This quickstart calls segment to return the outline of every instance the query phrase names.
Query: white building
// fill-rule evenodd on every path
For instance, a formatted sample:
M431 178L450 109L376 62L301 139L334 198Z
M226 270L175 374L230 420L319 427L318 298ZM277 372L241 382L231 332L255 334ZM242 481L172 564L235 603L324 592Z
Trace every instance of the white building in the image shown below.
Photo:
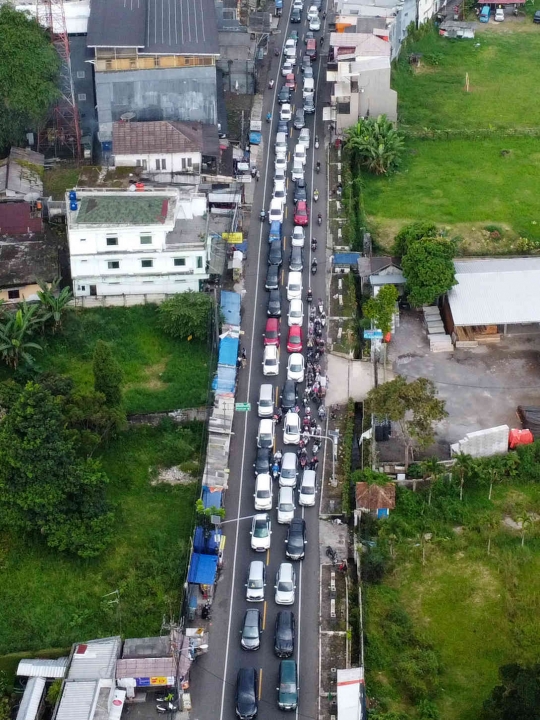
M66 194L66 216L74 297L151 296L157 301L167 295L189 290L200 291L200 282L208 279L209 250L211 241L207 226L207 197L197 194L183 195L175 188L145 188L140 190L78 189Z

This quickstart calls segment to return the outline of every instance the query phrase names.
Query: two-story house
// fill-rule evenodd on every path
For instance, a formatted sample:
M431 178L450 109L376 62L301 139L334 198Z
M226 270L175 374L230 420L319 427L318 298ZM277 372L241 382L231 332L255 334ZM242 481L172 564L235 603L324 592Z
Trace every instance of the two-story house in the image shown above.
M211 237L207 230L207 201L205 196L197 194L186 195L173 188L134 188L130 190L75 189L66 194L66 218L74 296L101 297L139 295L162 296L190 290L199 291L202 281L208 280Z
M100 140L105 151L110 152L114 122L125 120L199 122L218 125L218 114L216 62L219 55L219 45L214 0L92 0L88 24L87 45L94 50L94 66Z

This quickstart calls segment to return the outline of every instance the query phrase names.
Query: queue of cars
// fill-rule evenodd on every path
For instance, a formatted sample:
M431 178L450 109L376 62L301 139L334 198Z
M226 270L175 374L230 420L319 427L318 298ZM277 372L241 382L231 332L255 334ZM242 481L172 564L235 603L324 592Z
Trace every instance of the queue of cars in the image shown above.
M316 501L317 487L316 469L300 469L296 449L301 439L301 420L297 408L298 397L297 384L304 382L305 367L303 326L304 322L303 282L305 229L309 224L308 189L305 176L307 156L312 140L309 128L305 127L306 116L315 112L315 84L312 64L317 58L317 40L314 34L321 29L322 0L312 0L307 13L308 31L305 38L305 47L300 49L298 32L293 30L285 42L280 75L284 82L275 95L280 111L274 145L274 184L268 215L270 225L265 288L268 292L266 309L267 317L263 339L262 372L267 380L260 385L257 409L260 417L255 464L254 503L255 514L251 521L250 541L253 552L261 555L270 551L272 536L271 513L275 510L277 523L287 526L284 561L279 564L273 587L275 604L281 608L277 614L274 629L274 653L279 659L277 703L280 710L293 711L298 707L298 667L293 657L295 648L295 616L291 606L295 604L297 579L295 564L304 558L307 544L306 521L295 514L297 507L313 507ZM236 693L236 713L240 720L252 720L258 713L259 677L255 668L242 668L238 671ZM290 240L285 296L289 307L285 310L279 284L284 262L282 229L287 199L287 173L293 182L294 226ZM250 562L245 585L245 600L250 604L264 602L267 582L267 565L260 555ZM257 609L246 609L240 633L240 646L247 651L257 651L261 645L261 612ZM286 315L287 320L286 347L287 355L287 376L279 397L270 379L279 375L281 338L280 321ZM274 457L277 412L283 413L283 450L278 471ZM295 71L298 62L302 80L301 107L293 108L292 99L297 87ZM301 23L304 9L303 0L293 0L290 23ZM293 133L296 137L293 146L288 146ZM289 151L292 160L288 169Z

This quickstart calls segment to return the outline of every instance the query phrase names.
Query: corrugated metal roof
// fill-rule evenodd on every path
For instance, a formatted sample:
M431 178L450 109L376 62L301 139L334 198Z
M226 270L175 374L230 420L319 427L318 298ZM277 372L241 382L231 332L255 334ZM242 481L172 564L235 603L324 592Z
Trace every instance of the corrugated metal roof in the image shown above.
M121 637L111 637L102 639L94 640L84 643L79 643L76 647L72 659L68 674L68 680L89 680L110 678L114 678L116 661L119 655Z
M87 682L67 682L64 687L63 693L55 720L91 720L94 703L94 699L99 689L99 685L98 681Z
M457 326L500 325L507 324L540 323L540 258L534 257L521 258L485 259L468 261L464 260L454 261L457 284L449 291L448 298L454 322Z
M56 659L24 659L20 661L16 672L17 676L36 677L51 678L55 679L59 678L63 678L66 672L68 661L68 657L63 657Z
M46 684L45 678L41 677L31 677L27 683L25 689L17 715L15 720L35 720L37 715Z

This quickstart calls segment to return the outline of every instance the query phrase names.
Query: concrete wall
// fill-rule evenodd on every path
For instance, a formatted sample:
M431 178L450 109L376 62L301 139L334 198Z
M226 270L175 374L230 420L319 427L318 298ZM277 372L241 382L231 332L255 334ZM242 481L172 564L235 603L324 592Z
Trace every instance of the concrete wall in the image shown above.
M100 142L112 140L112 123L119 120L123 113L134 112L136 121L174 120L187 122L198 121L208 124L217 124L216 67L197 67L118 72L106 72L96 73L96 94L98 109Z
M360 117L365 117L368 113L370 117L375 117L384 113L393 122L397 121L397 93L390 88L390 78L391 72L390 68L378 70L371 70L358 75L358 88L363 88L364 92L351 93L350 100L350 114L337 113L337 130L340 132L356 123Z
M209 277L204 268L200 271L201 275L182 275L178 274L164 275L148 275L143 277L123 276L118 275L109 277L102 275L75 277L75 269L72 265L74 296L78 299L83 297L92 300L90 296L90 285L96 286L96 295L98 299L105 298L105 304L120 304L116 302L107 302L107 298L131 296L143 297L172 295L190 290L198 292L200 287L200 281L205 280ZM140 300L134 303L123 302L123 304L143 304ZM91 301L82 306L92 307ZM157 302L157 300L147 300L147 302ZM110 269L109 273L119 272Z
M165 168L167 172L189 172L190 168L194 172L199 172L202 160L201 153L162 153L150 154L138 153L136 154L118 154L114 155L114 163L116 167L137 167L137 160L147 173L159 173L162 168L162 162L165 158L166 164ZM183 168L182 159L191 160L191 165ZM156 169L156 160L160 160L160 169Z
M129 295L103 295L99 297L81 297L75 298L72 304L78 307L86 308L103 307L129 307L138 305L153 304L160 304L165 300L179 292L184 291L184 287L182 290L178 289L169 294L159 293L144 293Z

